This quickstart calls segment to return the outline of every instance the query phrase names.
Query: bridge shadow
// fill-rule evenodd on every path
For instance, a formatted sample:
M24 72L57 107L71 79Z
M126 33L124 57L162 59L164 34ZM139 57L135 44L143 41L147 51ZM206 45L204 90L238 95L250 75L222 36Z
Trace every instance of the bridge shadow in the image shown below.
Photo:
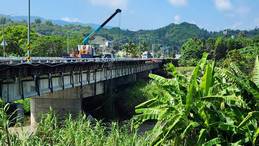
M148 74L151 72L143 72L145 73L138 74L136 79L135 80L131 78L133 77L124 78L126 77L116 79L112 81L113 82L108 84L109 88L109 93L107 93L95 96L84 98L82 100L82 111L88 115L89 114L95 118L99 120L108 121L116 120L119 121L128 120L132 118L135 113L135 106L136 106L146 101L148 99L142 94L141 93L141 89L145 87L150 81ZM164 76L166 75L165 71L163 69L159 69L152 72L152 73ZM134 92L133 94L131 93Z

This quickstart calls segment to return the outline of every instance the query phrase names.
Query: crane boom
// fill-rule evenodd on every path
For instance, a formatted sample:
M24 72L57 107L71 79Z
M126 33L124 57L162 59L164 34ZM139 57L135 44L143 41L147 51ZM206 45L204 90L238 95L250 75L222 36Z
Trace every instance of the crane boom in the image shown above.
M113 17L117 15L117 14L122 12L121 9L117 9L106 21L101 24L98 28L93 31L87 36L85 37L83 41L83 45L87 45L91 37L92 37L106 25Z

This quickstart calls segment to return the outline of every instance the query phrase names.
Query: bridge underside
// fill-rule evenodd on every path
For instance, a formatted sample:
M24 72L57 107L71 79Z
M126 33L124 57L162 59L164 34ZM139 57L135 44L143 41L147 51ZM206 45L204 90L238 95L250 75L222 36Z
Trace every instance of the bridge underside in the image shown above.
M75 116L82 112L85 108L83 104L83 100L89 98L95 97L99 95L105 96L104 97L105 103L107 115L112 118L114 114L114 106L112 102L114 101L114 97L112 97L113 88L114 89L118 87L118 86L123 85L134 82L137 80L137 75L142 73L136 73L138 74L133 74L101 82L94 84L86 85L81 88L82 87L77 87L68 89L63 91L59 91L41 96L39 97L32 97L31 100L31 120L32 126L35 126L40 120L42 116L42 114L48 113L50 110L50 106L52 109L60 119L64 119L68 114Z

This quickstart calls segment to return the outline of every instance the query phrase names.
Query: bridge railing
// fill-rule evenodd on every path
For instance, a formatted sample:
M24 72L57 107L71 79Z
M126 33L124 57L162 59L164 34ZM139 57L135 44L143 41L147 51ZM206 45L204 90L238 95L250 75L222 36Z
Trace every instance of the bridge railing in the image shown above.
M25 58L21 57L0 57L0 64L23 64L40 63L63 63L80 62L107 62L124 61L142 61L161 60L163 59L155 58L150 59L134 58L71 58L53 57L32 57L31 61L29 62L25 61Z

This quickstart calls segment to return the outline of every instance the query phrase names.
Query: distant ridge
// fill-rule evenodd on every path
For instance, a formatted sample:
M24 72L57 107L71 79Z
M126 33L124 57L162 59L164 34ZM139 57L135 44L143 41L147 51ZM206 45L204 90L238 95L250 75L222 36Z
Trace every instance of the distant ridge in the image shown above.
M215 38L219 36L223 36L226 35L230 37L234 36L243 35L249 37L259 37L259 29L257 28L250 30L234 30L228 29L220 31L214 32L203 29L194 24L188 23L189 22L184 22L179 24L172 23L166 26L157 29L149 30L142 30L134 31L121 29L117 27L107 27L101 30L97 35L103 36L109 40L112 40L118 44L122 44L126 43L130 41L137 43L144 42L148 44L152 44L156 46L164 46L165 48L169 47L175 49L173 50L178 50L183 43L187 40L191 38L206 39L211 38ZM69 29L69 31L80 36L88 34L91 30L85 27L89 26L92 28L96 28L99 24L86 24L75 22L69 22L61 20L50 20L53 24L57 24L53 26L45 26L47 25L38 26L36 31L42 35L59 35L63 36L67 34L67 30ZM8 16L11 20L16 21L23 21L27 19L25 16ZM43 18L32 16L32 22L39 18L43 21L47 21L48 20ZM72 26L65 26L70 25Z
M37 19L42 19L40 20L45 21L50 20L53 24L58 25L64 26L65 25L75 25L90 26L92 28L96 28L100 25L99 24L89 23L86 24L81 22L71 22L59 19L48 19L41 17L35 16L31 16L31 22L33 22ZM12 20L13 21L18 22L27 21L27 16L12 16L1 14L0 15L1 16L3 16L8 18ZM106 26L105 28L109 29L113 27L110 26Z

